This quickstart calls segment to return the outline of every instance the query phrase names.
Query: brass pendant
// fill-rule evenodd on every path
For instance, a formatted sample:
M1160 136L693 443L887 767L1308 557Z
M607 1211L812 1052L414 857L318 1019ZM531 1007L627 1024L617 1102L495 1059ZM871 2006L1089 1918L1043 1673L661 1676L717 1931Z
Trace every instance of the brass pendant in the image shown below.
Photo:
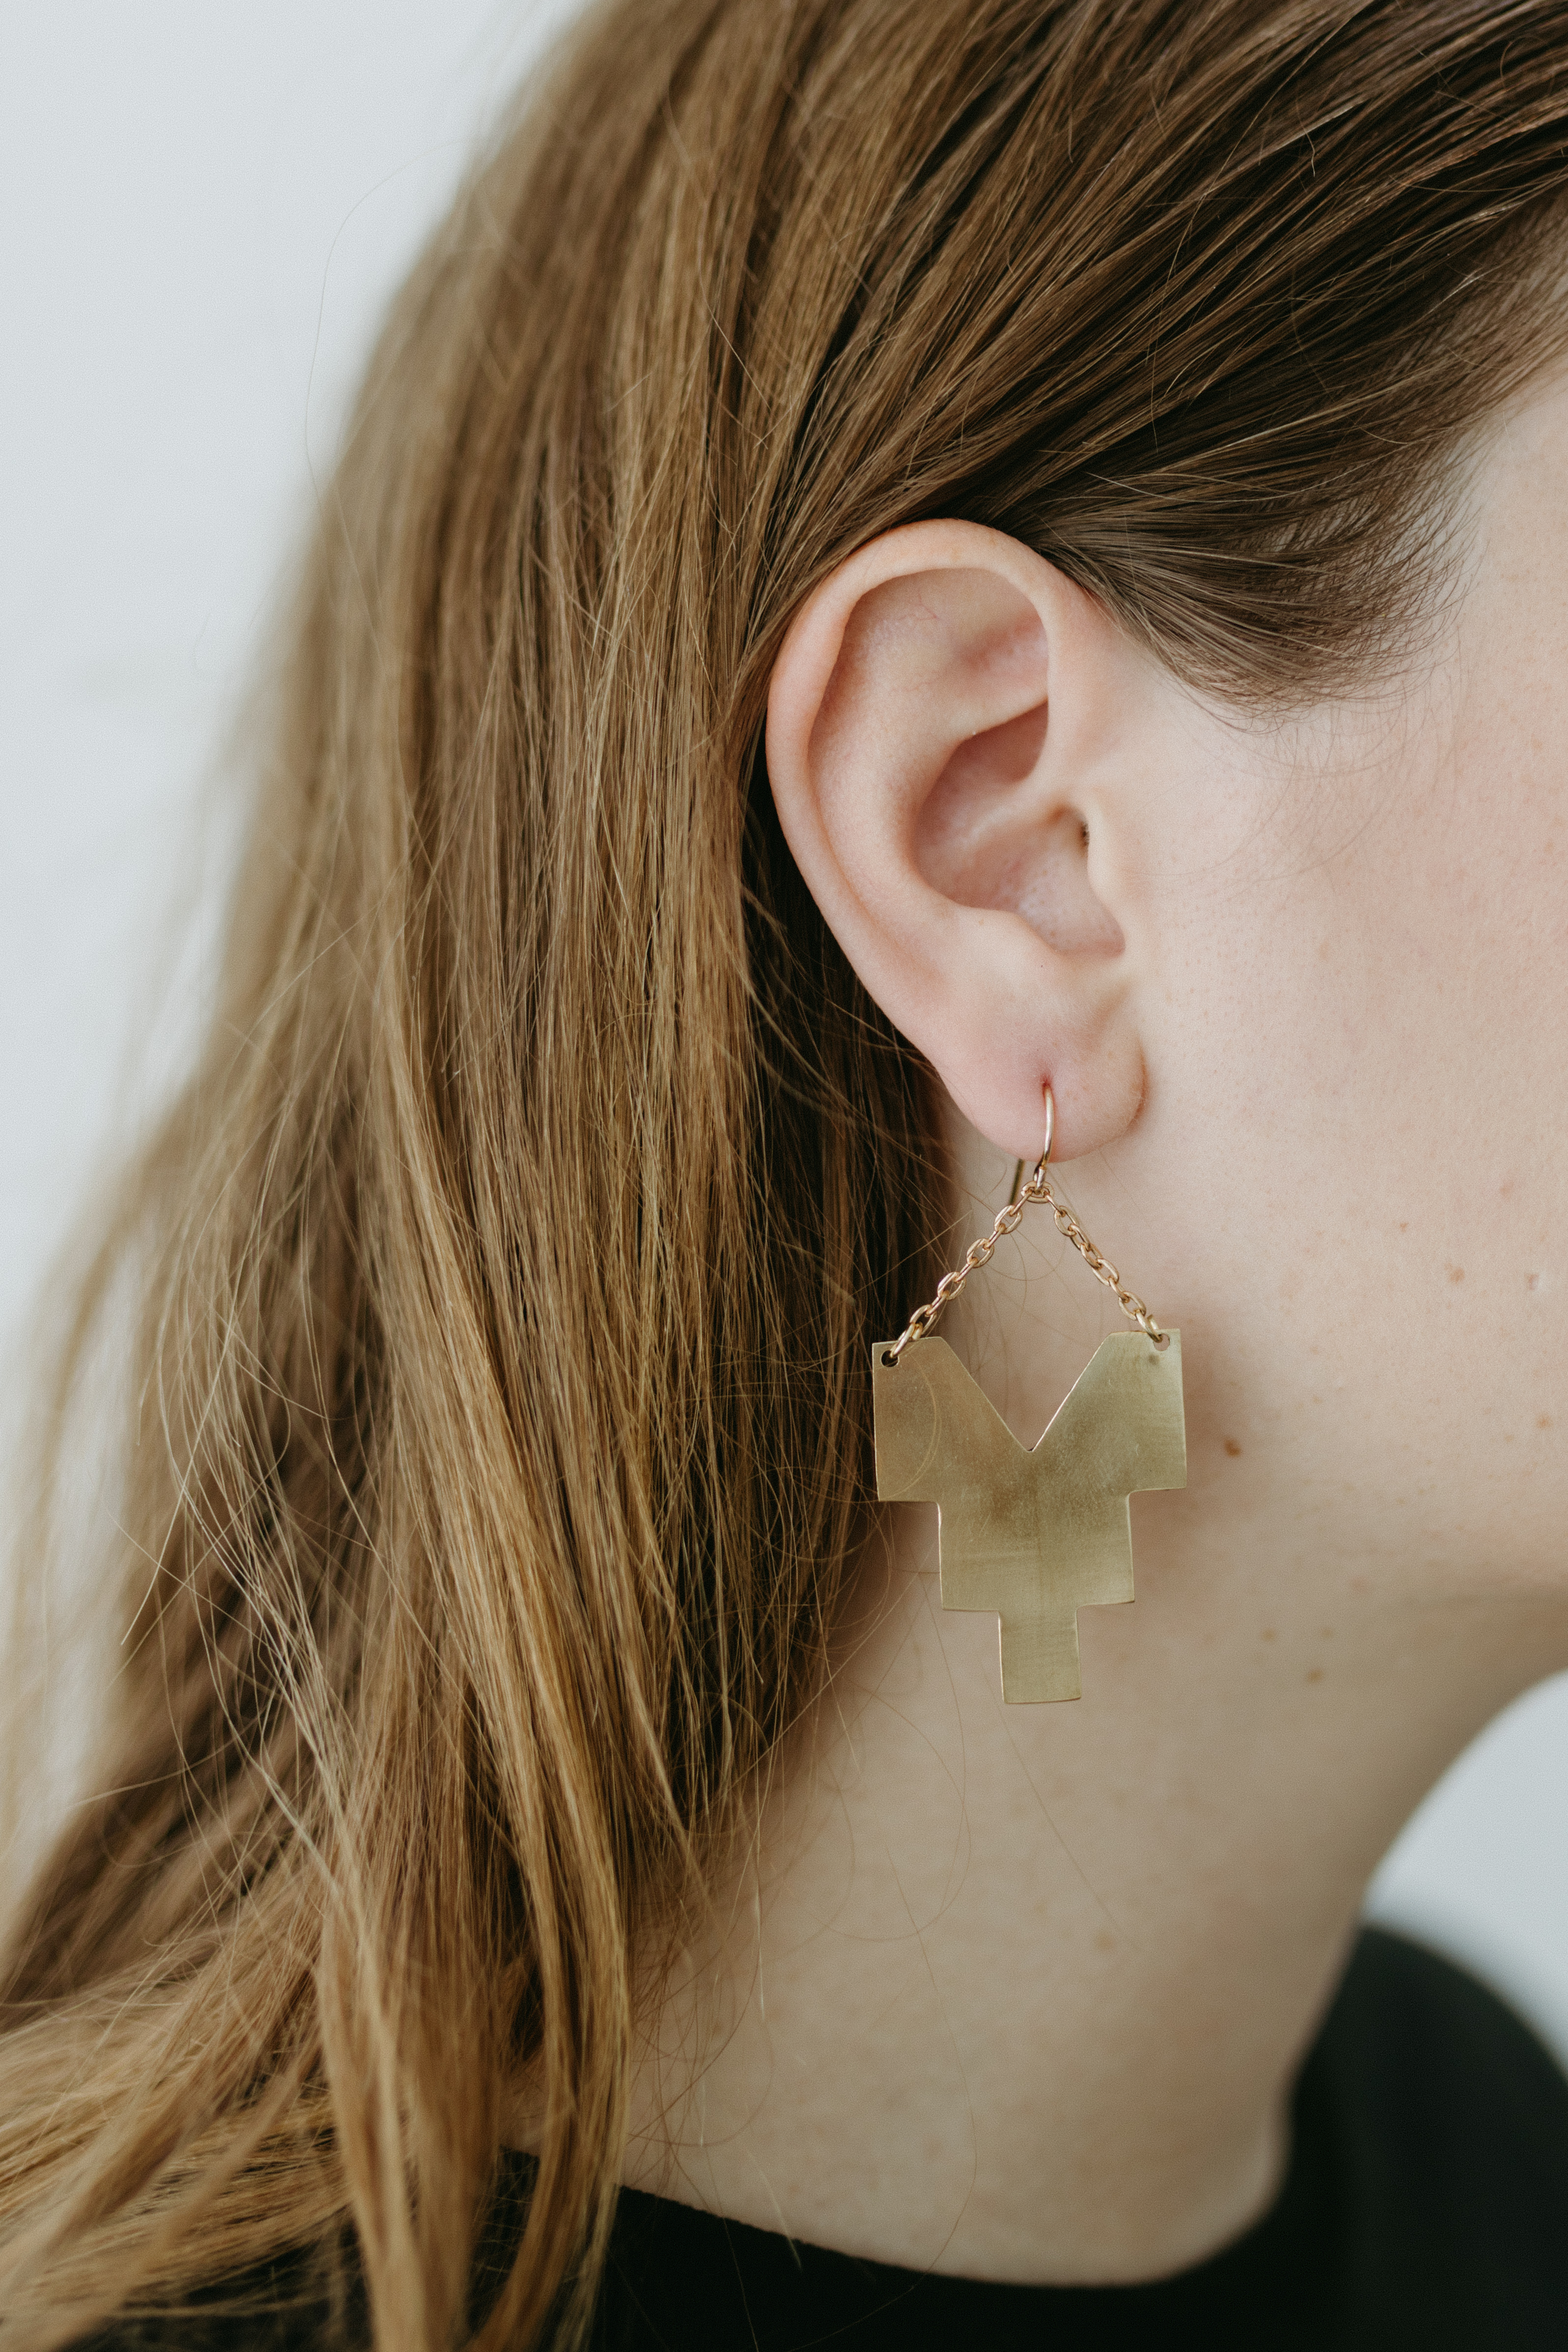
M1141 1330L1105 1338L1033 1449L1021 1446L950 1348L942 1339L920 1335L897 1349L885 1340L873 1350L874 1440L879 1498L934 1502L938 1506L940 1587L943 1609L998 1614L1003 1699L1013 1704L1070 1700L1081 1696L1077 1610L1131 1601L1134 1597L1129 1495L1186 1486L1186 1470L1179 1332L1171 1329L1161 1347Z

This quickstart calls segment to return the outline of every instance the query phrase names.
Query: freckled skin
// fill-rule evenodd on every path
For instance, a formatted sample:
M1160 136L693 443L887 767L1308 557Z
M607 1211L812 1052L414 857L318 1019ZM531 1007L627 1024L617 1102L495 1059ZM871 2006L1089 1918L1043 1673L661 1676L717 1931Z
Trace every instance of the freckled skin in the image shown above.
M1037 555L967 523L928 523L856 551L796 620L775 672L768 759L784 834L819 906L876 1001L938 1073L960 1185L960 1242L986 1229L1039 1133L1040 1078L1056 1091L1063 1188L1085 1227L1184 1342L1189 1487L1133 1500L1136 1605L1082 1612L1082 1700L1002 1709L994 1620L940 1612L931 1509L900 1505L878 1529L839 1630L840 1678L774 1778L758 1843L717 1895L715 1937L687 1956L642 2080L634 2178L765 2226L893 2261L1008 2279L1144 2278L1200 2257L1255 2215L1276 2182L1289 2076L1341 1964L1367 1875L1426 1789L1500 1706L1568 1659L1568 1450L1557 1445L1568 1278L1568 1103L1543 1077L1568 1059L1568 376L1547 384L1492 432L1475 466L1462 575L1399 677L1291 713L1238 714L1186 690ZM1044 1218L1030 1220L942 1327L1016 1434L1031 1443L1116 1315Z

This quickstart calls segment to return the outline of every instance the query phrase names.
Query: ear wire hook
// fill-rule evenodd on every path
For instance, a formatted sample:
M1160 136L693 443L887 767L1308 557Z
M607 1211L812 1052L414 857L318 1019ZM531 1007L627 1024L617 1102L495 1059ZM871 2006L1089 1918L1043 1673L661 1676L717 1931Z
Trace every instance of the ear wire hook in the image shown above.
M1043 1086L1045 1129L1042 1152L1026 1183L1019 1182L1025 1162L1018 1162L1010 1202L998 1217L990 1234L973 1242L961 1265L944 1276L931 1302L916 1310L902 1335L882 1356L883 1365L892 1369L913 1342L928 1335L945 1307L956 1297L970 1274L988 1265L999 1240L1018 1229L1028 1203L1039 1201L1051 1208L1058 1230L1079 1254L1096 1278L1114 1294L1123 1311L1156 1348L1164 1349L1169 1340L1140 1297L1123 1286L1117 1268L1100 1253L1070 1210L1053 1192L1047 1175L1054 1135L1055 1113L1053 1093L1048 1079Z
M1045 1127L1043 1149L1030 1182L1042 1181L1050 1160L1054 1133L1054 1097L1050 1083L1046 1081L1043 1087ZM1009 1202L1009 1208L1018 1205L1024 1189L1025 1160L1017 1160Z

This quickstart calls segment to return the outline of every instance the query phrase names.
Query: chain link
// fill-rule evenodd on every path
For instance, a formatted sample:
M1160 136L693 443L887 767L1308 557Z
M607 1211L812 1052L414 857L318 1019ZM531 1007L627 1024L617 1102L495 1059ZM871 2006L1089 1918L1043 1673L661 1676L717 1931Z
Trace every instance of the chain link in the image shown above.
M1048 1169L1052 1107L1048 1105L1047 1149L1027 1181L996 1219L991 1233L974 1241L960 1265L944 1276L931 1302L917 1309L901 1336L883 1354L883 1362L891 1368L915 1340L927 1336L944 1309L958 1294L970 1275L988 1264L999 1241L1018 1230L1027 1204L1037 1202L1051 1208L1057 1229L1078 1253L1097 1280L1113 1293L1124 1315L1157 1346L1164 1347L1167 1336L1155 1321L1144 1300L1123 1286L1118 1269L1097 1249L1069 1207L1056 1197L1049 1181Z

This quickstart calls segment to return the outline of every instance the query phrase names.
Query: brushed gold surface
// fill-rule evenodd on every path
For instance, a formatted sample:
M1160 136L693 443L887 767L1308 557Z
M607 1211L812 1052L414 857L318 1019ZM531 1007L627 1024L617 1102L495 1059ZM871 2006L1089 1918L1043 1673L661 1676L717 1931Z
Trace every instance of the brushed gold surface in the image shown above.
M1033 1449L1020 1445L950 1348L940 1338L919 1337L893 1365L884 1360L894 1343L880 1341L873 1351L877 1493L882 1500L934 1501L937 1506L942 1607L998 1614L1003 1698L1012 1704L1065 1700L1081 1696L1077 1609L1134 1600L1129 1494L1186 1486L1186 1470L1179 1332L1161 1349L1140 1332L1104 1339Z

